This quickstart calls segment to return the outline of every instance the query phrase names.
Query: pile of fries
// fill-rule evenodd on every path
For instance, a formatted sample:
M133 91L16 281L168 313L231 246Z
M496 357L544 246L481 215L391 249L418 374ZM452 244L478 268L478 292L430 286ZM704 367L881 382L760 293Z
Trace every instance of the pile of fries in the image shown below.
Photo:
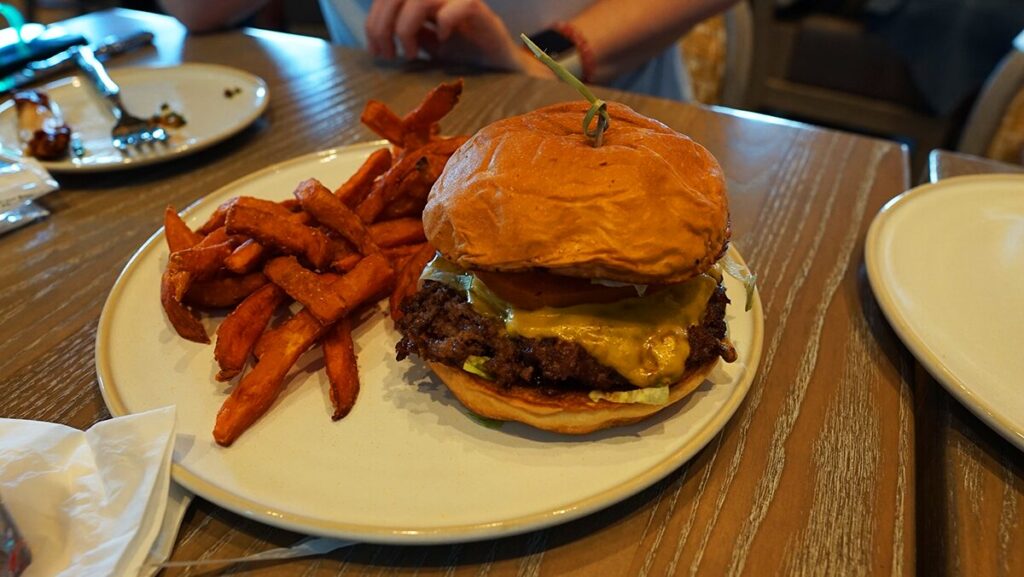
M180 336L195 343L211 342L196 310L234 308L217 328L214 355L219 371L215 379L227 382L242 374L252 356L256 362L241 378L220 408L213 432L216 443L228 447L271 407L283 387L286 375L298 358L318 342L322 345L335 421L350 412L360 388L351 332L360 319L359 309L390 294L391 317L398 318L401 299L415 291L418 274L436 252L425 240L421 217L427 195L451 154L467 139L463 136L439 137L438 121L456 105L462 89L462 80L435 87L418 107L402 118L378 101L367 102L361 121L393 145L373 153L355 174L333 191L313 178L299 183L292 199L279 202L239 196L221 205L196 232L190 229L171 206L165 210L164 225L170 256L161 280L161 302L169 321ZM268 329L274 318L295 300L303 308Z

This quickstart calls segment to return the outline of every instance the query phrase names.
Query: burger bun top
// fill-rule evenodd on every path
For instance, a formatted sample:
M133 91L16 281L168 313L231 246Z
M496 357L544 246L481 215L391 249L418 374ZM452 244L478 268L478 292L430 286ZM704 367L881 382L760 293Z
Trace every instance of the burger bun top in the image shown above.
M480 130L452 156L432 190L422 217L428 239L445 258L467 269L514 272L542 269L555 274L641 284L682 282L709 269L725 251L730 234L729 215L724 177L717 161L706 149L689 138L619 103L607 104L611 121L600 147L593 147L582 131L582 119L589 105L580 101L558 104L496 122Z

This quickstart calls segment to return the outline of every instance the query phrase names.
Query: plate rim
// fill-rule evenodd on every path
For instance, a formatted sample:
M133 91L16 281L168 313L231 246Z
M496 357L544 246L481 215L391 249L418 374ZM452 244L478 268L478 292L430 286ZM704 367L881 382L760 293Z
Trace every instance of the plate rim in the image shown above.
M242 69L219 64L192 62L184 62L178 64L163 66L127 66L110 68L108 71L115 81L126 72L131 73L140 71L146 74L155 71L164 71L174 69L190 69L216 71L227 71L235 75L245 78L264 92L264 96L258 106L252 108L238 125L218 136L168 154L148 156L137 158L124 158L118 163L76 165L71 163L39 160L39 164L52 174L89 174L129 170L171 161L205 150L229 139L246 129L265 113L269 105L271 93L266 81L261 77ZM78 74L72 74L39 85L33 89L48 91L73 83ZM0 113L13 105L0 108Z
M720 433L746 397L757 373L763 351L764 315L759 291L755 290L749 313L754 315L750 359L734 390L711 420L688 442L647 470L621 484L558 509L499 521L440 527L413 527L401 529L353 523L329 522L305 515L279 511L234 494L202 479L174 461L171 465L172 478L190 491L222 507L255 521L301 533L379 544L404 545L427 545L450 544L505 537L545 528L579 518L608 507L640 492L666 476L690 459ZM160 245L164 230L161 226L137 249L119 274L104 303L98 324L94 353L97 378L101 394L108 411L115 417L130 414L119 395L116 385L104 377L111 374L109 348L100 346L101 342L110 338L110 325L116 301L124 289L127 277L143 256ZM225 192L289 167L342 153L377 149L387 143L382 140L337 147L301 155L269 166L230 182L199 198L182 211L186 217ZM730 247L731 255L746 268L746 262L734 247Z
M908 316L897 305L890 281L882 273L881 269L887 258L881 249L882 236L895 213L922 196L937 190L958 187L965 184L982 184L994 182L1016 182L1024 186L1024 174L996 173L947 177L935 182L925 183L907 190L886 202L875 216L868 230L865 245L865 265L869 283L881 310L900 339L929 374L960 402L991 428L1019 449L1024 451L1024 424L1019 425L1011 422L993 409L993 405L979 396L943 362L920 334L911 327Z

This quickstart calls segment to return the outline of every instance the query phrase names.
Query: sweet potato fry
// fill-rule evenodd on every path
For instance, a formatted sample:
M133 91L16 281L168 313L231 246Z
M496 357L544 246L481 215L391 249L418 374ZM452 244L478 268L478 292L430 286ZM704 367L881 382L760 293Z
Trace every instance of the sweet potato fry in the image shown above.
M376 296L385 294L393 282L394 272L389 262L383 255L371 255L361 259L347 274L341 276L329 273L319 274L302 267L294 257L282 257L271 259L264 268L264 272L270 280L279 286L293 298L304 305L309 312L324 323L331 323Z
M335 260L331 263L330 268L332 271L342 273L350 271L360 262L364 255L352 252L341 256L336 256Z
M224 226L227 212L237 199L233 198L220 205L204 224L197 229L198 234L207 235L216 229Z
M224 308L236 306L255 291L266 285L269 281L263 273L255 272L240 276L221 276L201 281L193 281L183 300L191 306L210 308Z
M194 232L188 227L171 205L169 205L165 208L164 225L165 236L170 252L173 252L193 247L202 240L202 235Z
M301 206L296 199L290 198L279 201L278 204L290 212L297 212L301 211Z
M237 197L234 206L260 210L291 221L301 224L307 224L311 221L309 215L305 214L300 211L294 211L289 208L282 202L275 202L248 196Z
M169 259L168 270L184 271L189 273L192 281L209 278L222 268L224 261L231 253L234 248L232 241L226 241L218 244L206 245L202 242L191 248L171 253Z
M179 335L188 340L203 343L209 343L209 338L198 317L187 308L182 302L189 289L197 279L209 278L221 269L224 260L233 248L233 241L225 234L223 227L215 230L193 247L171 253L167 266L161 278L161 303L169 320ZM217 244L210 244L218 241L224 241Z
M357 362L351 333L352 325L350 318L346 316L334 324L326 333L322 341L326 371L330 385L330 396L334 411L332 415L332 420L339 420L347 415L354 406L360 387Z
M392 266L396 270L400 270L404 264L407 258L417 253L423 248L422 245L428 243L417 243L419 244L405 245L394 247L390 247L382 250L382 254L391 262Z
M408 204L414 205L411 209L422 208L432 183L424 178L424 173L428 163L425 156L409 156L417 162L405 164L401 163L384 176L379 186L375 186L368 197L357 207L356 213L365 223L372 223L376 221L387 207L398 201L408 200Z
M400 218L392 220L378 222L369 227L369 234L373 241L378 247L385 248L424 242L426 239L421 218Z
M199 247L207 247L235 240L237 238L227 233L225 226L220 226L203 236L201 240L196 246Z
M246 274L252 272L261 266L263 257L266 251L264 247L258 242L250 238L242 243L225 259L224 266L229 270L238 274Z
M467 138L458 136L435 140L413 151L408 152L376 183L368 196L356 209L357 215L367 224L375 222L388 205L400 196L412 196L422 199L425 203L426 196L440 172L434 173L438 166L437 161L431 162L431 156L449 157Z
M385 148L376 151L370 155L357 172L353 175L333 193L349 207L357 206L369 193L374 180L388 170L392 163L392 156L389 149Z
M402 123L405 130L406 136L403 142L403 146L413 146L429 142L431 134L431 127L452 110L459 100L463 87L463 80L459 79L451 83L442 83L430 91L419 105L402 119Z
M398 320L402 315L400 308L402 300L416 292L419 278L425 266L434 258L436 251L431 245L423 243L415 254L409 257L396 277L394 289L389 300L390 313L393 320Z
M341 295L333 289L333 282L339 278L337 275L329 274L320 275L302 266L294 256L273 258L265 264L264 271L270 280L303 305L319 320L325 323L331 323L347 311L347 304Z
M376 100L369 100L366 104L360 118L361 122L377 134L399 147L403 146L405 131L402 119L397 115L385 104Z
M324 233L311 227L291 221L287 218L249 206L237 205L228 210L227 229L233 234L242 234L250 236L262 244L276 247L287 253L304 256L315 268L323 268L330 264L339 248L337 243L328 238Z
M342 315L347 314L363 304L382 297L390 290L393 285L395 273L388 260L382 255L376 254L366 256L349 272L333 283L333 288L340 294L347 305Z
M387 204L381 212L378 218L379 221L384 221L410 217L420 218L425 207L426 202L426 198L408 197L399 196L399 197Z
M228 381L240 373L253 349L274 311L286 301L287 294L274 284L266 284L245 298L224 320L218 328L214 356L220 369L215 378L219 381Z
M406 217L420 217L427 200L428 195L434 183L441 174L450 154L429 154L424 157L426 161L421 161L416 165L417 173L417 178L406 179L400 186L400 190L393 201L388 202L378 217L378 220L391 220Z
M325 328L309 311L304 309L290 318L273 332L272 340L267 344L254 368L245 375L222 405L218 413L213 432L215 441L222 446L229 446L246 430L269 409L282 390L287 373L297 360L324 332Z
M161 304L172 326L181 337L191 341L206 344L210 341L205 329L198 317L193 313L181 302L181 297L188 288L190 273L183 271L177 271L169 268L162 274L160 296Z
M382 298L389 293L394 284L394 270L387 258L379 254L370 254L358 262L348 274L342 276L334 285L334 289L340 294L347 304L346 310L343 315L349 314L362 304Z
M294 193L306 211L312 215L318 222L335 231L351 243L363 254L371 254L379 251L362 220L349 208L316 179L308 179L299 184Z

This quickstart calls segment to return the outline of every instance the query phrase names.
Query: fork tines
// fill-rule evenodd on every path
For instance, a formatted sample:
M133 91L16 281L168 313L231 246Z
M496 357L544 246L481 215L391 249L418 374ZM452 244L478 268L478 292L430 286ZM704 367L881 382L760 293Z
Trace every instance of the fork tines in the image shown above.
M170 135L161 127L150 130L143 130L135 131L112 137L112 146L124 152L130 146L134 146L138 148L150 143L166 143Z

